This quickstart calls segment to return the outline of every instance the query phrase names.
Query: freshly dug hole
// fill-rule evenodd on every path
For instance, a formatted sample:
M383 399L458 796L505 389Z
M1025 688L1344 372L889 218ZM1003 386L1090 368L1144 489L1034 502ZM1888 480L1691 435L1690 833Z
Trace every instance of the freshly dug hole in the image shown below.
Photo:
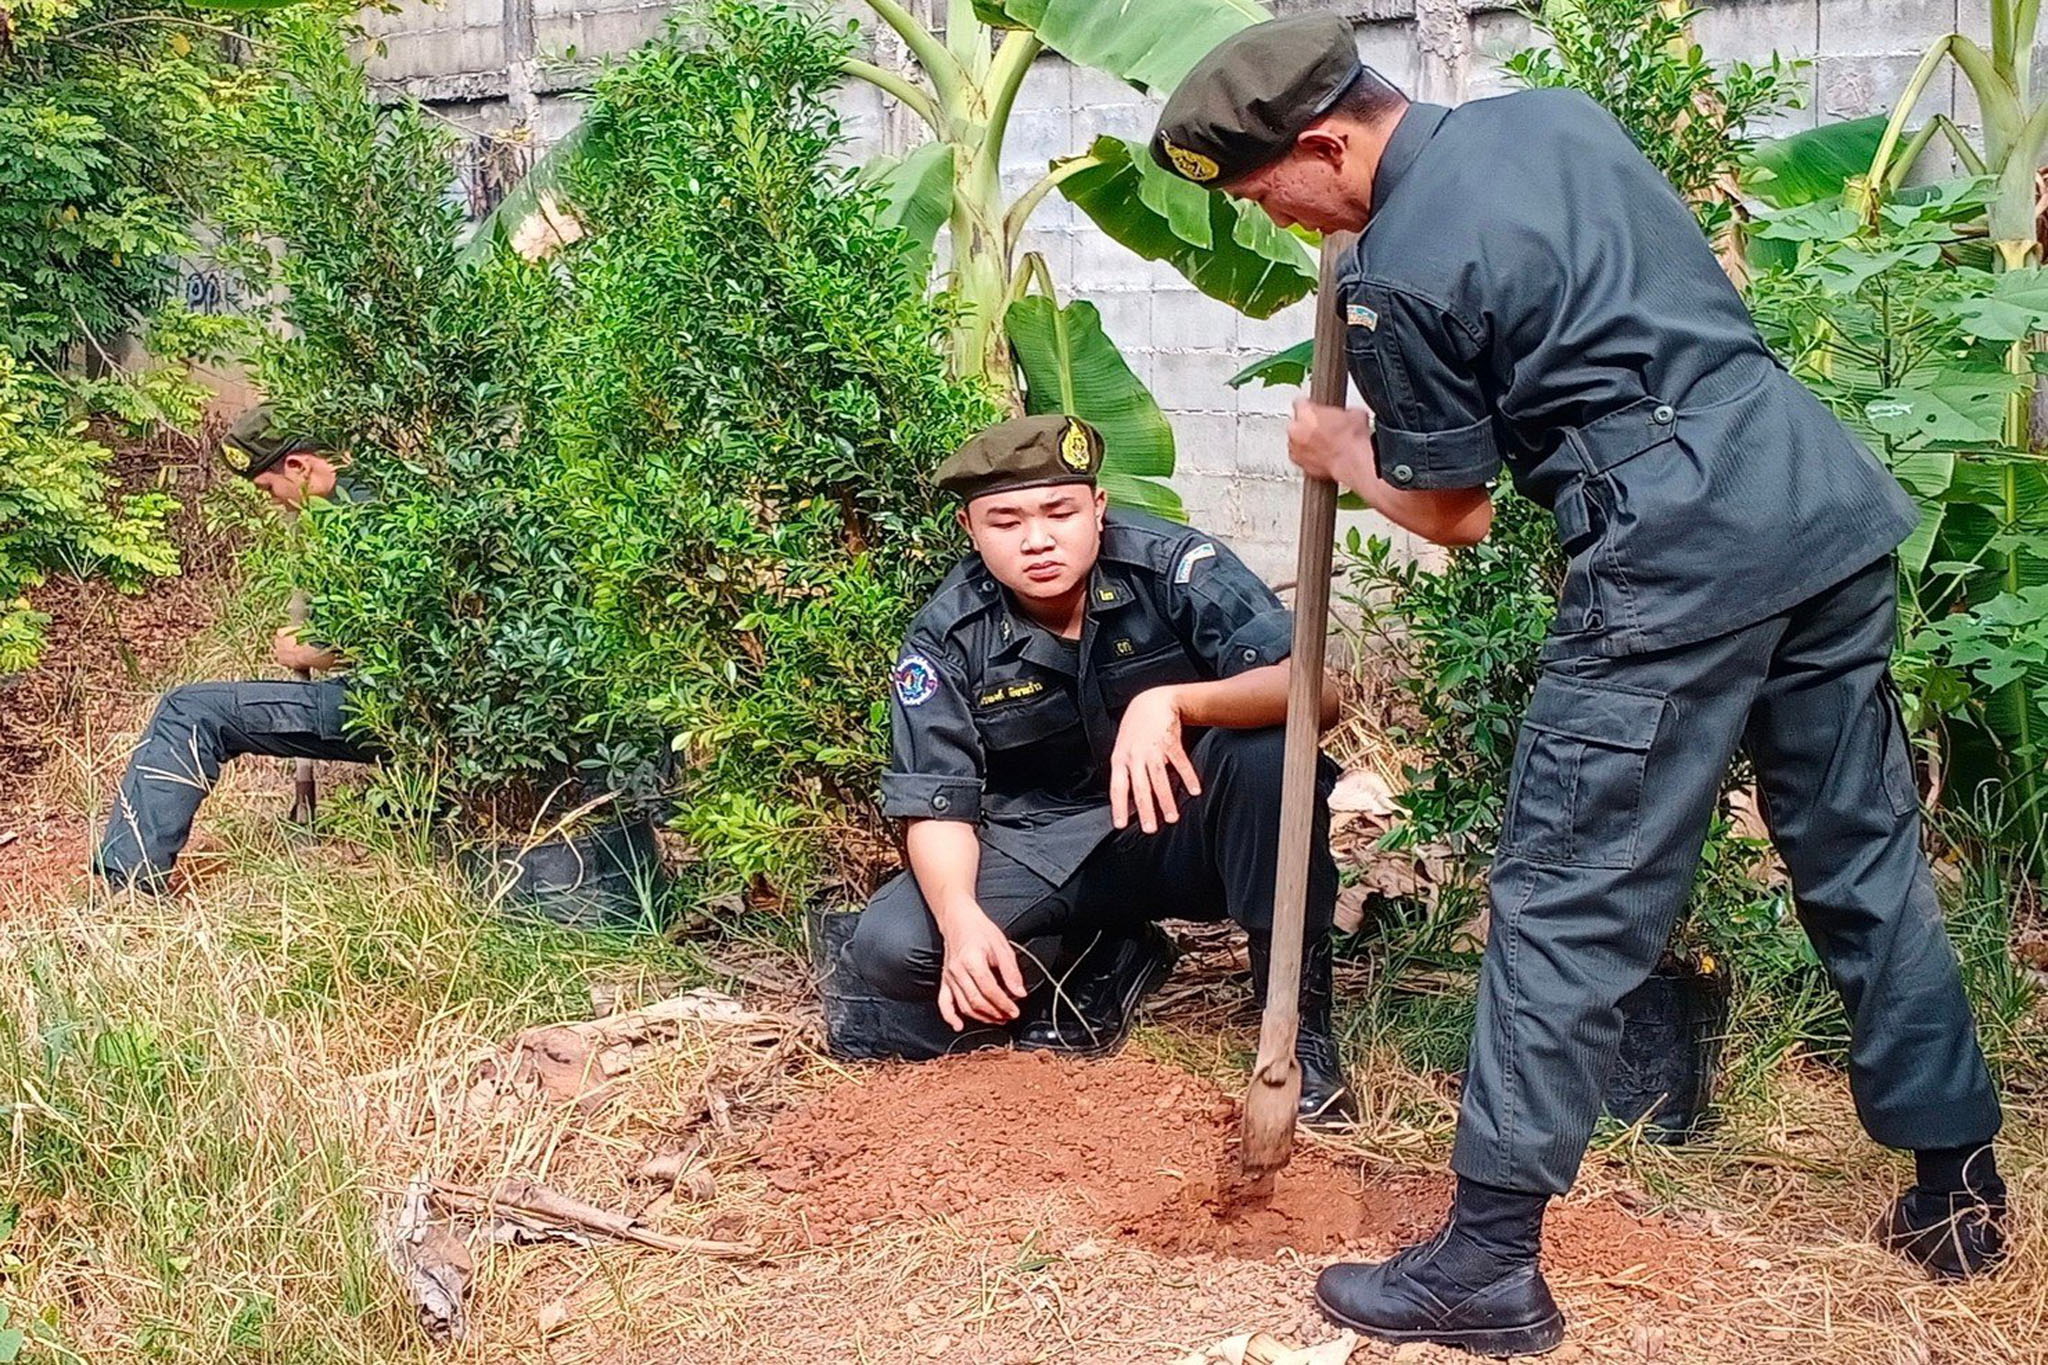
M1177 1069L1129 1054L1093 1063L1040 1053L1000 1052L916 1064L876 1065L775 1122L760 1159L771 1185L787 1194L784 1212L797 1243L829 1246L891 1223L951 1216L967 1230L1014 1242L1037 1232L1039 1247L1062 1254L1115 1238L1158 1252L1264 1259L1285 1248L1314 1256L1348 1251L1372 1257L1433 1230L1448 1203L1449 1180L1439 1175L1390 1174L1304 1140L1266 1202L1237 1205L1231 1198L1239 1099ZM1710 1238L1658 1220L1639 1221L1610 1202L1557 1207L1550 1220L1546 1262L1553 1273L1603 1275L1629 1268L1675 1285L1732 1265Z

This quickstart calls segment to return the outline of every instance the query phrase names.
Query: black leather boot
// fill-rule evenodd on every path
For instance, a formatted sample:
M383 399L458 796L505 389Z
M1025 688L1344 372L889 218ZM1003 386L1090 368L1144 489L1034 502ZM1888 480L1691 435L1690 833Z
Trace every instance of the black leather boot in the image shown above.
M1881 1241L1891 1250L1942 1279L1961 1279L1995 1271L2006 1257L2007 1188L1999 1174L1993 1145L1988 1141L1958 1147L1921 1149L1915 1152L1916 1182L1894 1205L1880 1230Z
M1895 1202L1882 1230L1882 1242L1889 1249L1940 1279L1963 1279L1995 1271L2006 1259L2007 1202L2002 1182L1995 1191L1936 1192L1913 1186Z
M1546 1196L1499 1189L1460 1178L1450 1218L1436 1236L1377 1264L1339 1263L1321 1272L1314 1292L1319 1309L1331 1320L1382 1341L1435 1343L1496 1357L1540 1354L1556 1348L1564 1338L1564 1321L1537 1264Z
M1306 1125L1335 1125L1355 1118L1355 1102L1343 1071L1333 1028L1332 948L1326 935L1305 946L1300 993L1300 1017L1295 1052L1303 1081L1297 1112L1298 1121ZM1265 1003L1270 960L1270 936L1250 933L1249 942L1254 1002L1262 1011Z
M1178 952L1163 931L1150 923L1135 934L1105 934L1069 968L1031 997L1013 1035L1016 1048L1101 1056L1124 1043L1134 1023L1140 998L1166 981Z

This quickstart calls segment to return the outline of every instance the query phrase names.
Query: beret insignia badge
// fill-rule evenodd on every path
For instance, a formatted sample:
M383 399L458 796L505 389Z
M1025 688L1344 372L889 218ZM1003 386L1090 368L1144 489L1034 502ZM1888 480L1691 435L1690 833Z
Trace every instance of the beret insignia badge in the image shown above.
M1087 472L1091 457L1087 430L1078 422L1069 422L1060 439L1060 457L1067 466L1077 472Z
M1168 158L1182 175L1198 183L1206 183L1216 178L1220 169L1218 163L1210 157L1179 146L1162 134L1161 143Z

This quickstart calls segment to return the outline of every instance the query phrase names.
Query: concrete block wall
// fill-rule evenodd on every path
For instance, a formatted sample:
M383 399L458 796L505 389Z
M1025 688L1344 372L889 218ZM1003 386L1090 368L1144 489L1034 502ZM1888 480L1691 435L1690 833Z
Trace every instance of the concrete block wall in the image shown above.
M1229 388L1225 380L1250 361L1308 336L1313 327L1306 303L1265 321L1246 318L1200 294L1168 267L1140 260L1113 243L1055 194L1037 210L1025 246L1045 256L1065 297L1088 298L1167 411L1179 443L1178 488L1194 521L1230 539L1256 568L1276 580L1291 578L1298 486L1284 457L1284 432L1292 391ZM576 118L575 92L587 81L595 59L627 50L660 30L668 10L664 0L445 0L367 19L381 47L370 56L370 71L386 88L430 101L482 133L526 125L541 144L560 136ZM1784 118L1784 131L1888 109L1928 44L1947 30L1984 34L1989 0L1702 0L1694 32L1713 60L1760 60L1774 53L1810 61L1807 107ZM1271 0L1277 14L1327 8L1353 20L1362 57L1416 97L1454 103L1504 92L1499 59L1530 42L1528 22L1501 0ZM1157 104L1121 83L1048 54L1025 83L1011 128L1002 175L1008 194L1022 193L1053 159L1078 152L1103 132L1143 141L1151 132ZM842 109L852 159L913 146L922 130L870 86L850 85ZM1945 75L1921 106L1972 127L1977 117L1965 84ZM1392 529L1361 514L1346 521L1383 535ZM899 60L885 34L875 60ZM913 8L932 13L934 0L910 0ZM840 9L863 16L855 0L840 0Z

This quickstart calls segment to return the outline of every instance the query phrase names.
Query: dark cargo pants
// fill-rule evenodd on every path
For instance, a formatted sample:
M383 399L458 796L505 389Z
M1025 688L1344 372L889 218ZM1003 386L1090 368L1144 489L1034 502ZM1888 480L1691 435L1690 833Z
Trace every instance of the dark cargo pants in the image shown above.
M376 751L343 733L344 678L309 681L252 681L203 683L177 687L163 696L129 763L103 840L94 859L94 869L117 884L162 885L187 841L197 812L228 760L249 754L353 762L376 761Z
M1895 631L1895 568L1888 557L1781 615L1721 637L1667 651L1613 658L1574 653L1567 638L1551 645L1521 733L1510 781L1506 826L1491 877L1492 923L1453 1159L1458 1174L1496 1186L1561 1194L1574 1181L1619 1041L1619 1000L1652 970L1687 899L1722 779L1739 744L1754 762L1765 819L1791 879L1799 918L1846 1003L1851 1026L1850 1086L1860 1120L1875 1141L1895 1148L1960 1147L1989 1141L2001 1119L1920 843L1920 819L1909 751L1888 667Z
M983 842L976 894L983 911L1017 944L1064 938L1071 952L1085 951L1098 933L1125 932L1159 919L1216 920L1228 917L1253 932L1270 932L1276 869L1284 729L1209 730L1189 754L1202 781L1202 794L1180 803L1180 819L1147 836L1136 824L1112 833L1065 883L1056 884ZM866 907L847 947L848 963L869 986L887 997L908 1001L935 1001L944 959L944 941L911 873L905 872L884 885ZM1319 787L1305 930L1309 942L1329 933L1337 888L1337 872L1328 847L1327 783ZM1034 990L1054 963L1025 958L1027 985Z

